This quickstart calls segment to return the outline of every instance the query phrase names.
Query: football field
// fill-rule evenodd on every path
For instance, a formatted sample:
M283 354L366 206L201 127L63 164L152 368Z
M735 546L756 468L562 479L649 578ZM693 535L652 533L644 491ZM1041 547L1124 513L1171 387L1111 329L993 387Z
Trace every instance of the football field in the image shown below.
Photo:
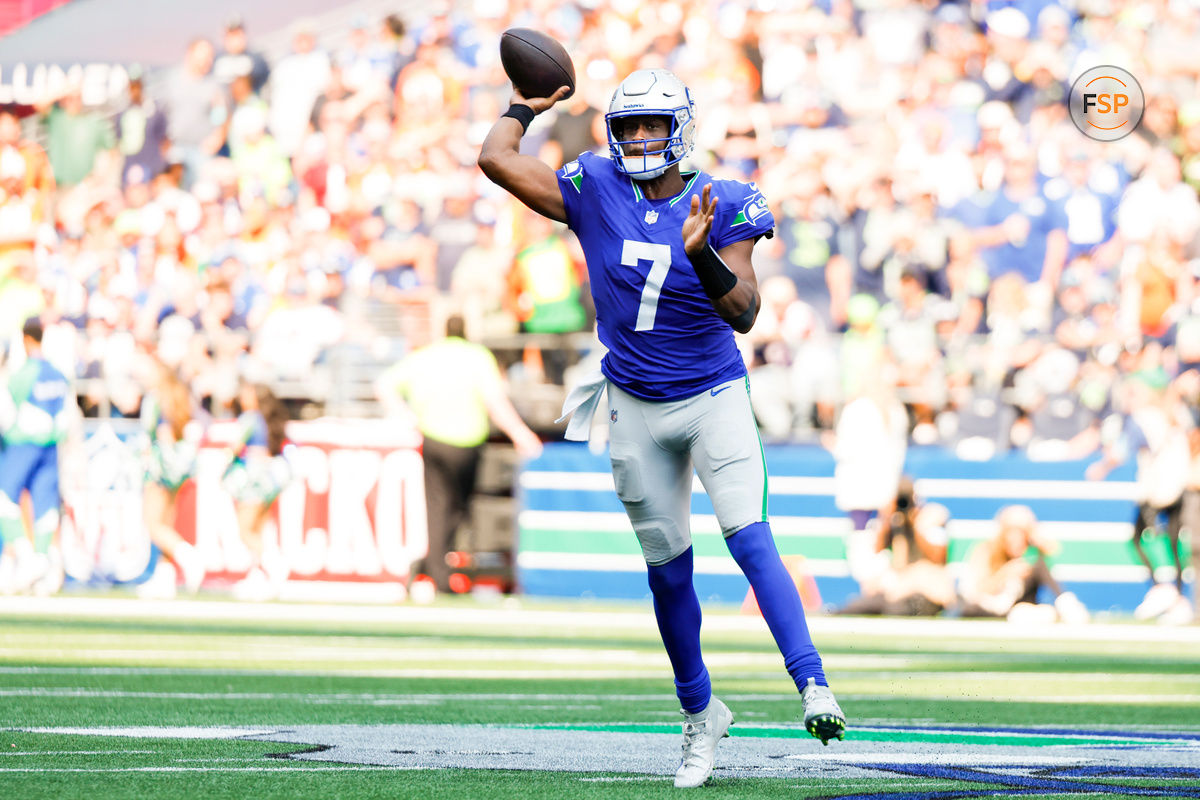
M681 740L677 701L648 604L605 606L455 599L430 606L250 605L214 600L150 603L121 597L0 598L0 788L10 798L220 797L225 798L653 798L684 795L671 785ZM809 622L850 725L845 740L823 747L802 729L799 701L761 619L722 609L706 609L704 640L715 691L735 713L735 726L719 748L714 778L694 796L708 798L1200 797L1200 629L1112 623L1017 629L1003 622L812 617Z

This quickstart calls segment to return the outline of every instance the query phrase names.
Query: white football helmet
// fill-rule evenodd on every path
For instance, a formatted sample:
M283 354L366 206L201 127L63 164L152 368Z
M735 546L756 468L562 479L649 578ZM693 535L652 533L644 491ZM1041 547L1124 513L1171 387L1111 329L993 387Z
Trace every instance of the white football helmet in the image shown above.
M605 120L612 159L618 170L636 180L645 180L661 176L668 167L679 162L693 150L696 132L695 110L691 92L677 76L665 69L645 69L633 72L621 82L614 93ZM647 140L647 145L656 142L665 142L664 150L627 157L621 145L628 143L613 131L613 120L633 116L663 116L671 119L668 138Z

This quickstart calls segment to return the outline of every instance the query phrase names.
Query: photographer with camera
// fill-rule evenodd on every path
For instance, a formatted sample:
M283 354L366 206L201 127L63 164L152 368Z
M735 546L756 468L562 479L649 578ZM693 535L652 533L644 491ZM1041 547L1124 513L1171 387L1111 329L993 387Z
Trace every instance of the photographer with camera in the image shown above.
M876 521L876 546L871 568L860 571L860 595L837 612L845 614L880 614L902 616L933 616L955 602L954 583L946 567L948 540L946 529L949 513L945 506L935 503L923 504L915 493L913 478L902 475L894 500L881 511Z

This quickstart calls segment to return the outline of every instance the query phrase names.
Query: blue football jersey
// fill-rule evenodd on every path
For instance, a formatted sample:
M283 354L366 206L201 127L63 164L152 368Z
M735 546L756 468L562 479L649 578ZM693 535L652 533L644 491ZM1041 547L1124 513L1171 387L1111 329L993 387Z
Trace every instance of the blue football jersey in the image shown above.
M7 429L1 432L5 441L10 444L25 443L47 446L57 443L65 434L67 404L71 391L70 384L62 374L47 361L39 357L27 358L21 367L9 378L7 389L0 387L0 391L8 391L7 404L15 413Z
M684 173L685 189L673 198L655 200L645 197L636 182L617 171L609 159L586 152L557 172L570 228L577 234L585 255L596 313L598 337L608 350L601 367L607 378L634 396L653 401L678 400L745 374L746 370L734 340L732 328L715 312L684 250L681 228L689 213L692 195L699 196L708 182L718 202L709 241L717 251L734 242L771 234L775 220L757 186L736 181L715 180L703 172Z

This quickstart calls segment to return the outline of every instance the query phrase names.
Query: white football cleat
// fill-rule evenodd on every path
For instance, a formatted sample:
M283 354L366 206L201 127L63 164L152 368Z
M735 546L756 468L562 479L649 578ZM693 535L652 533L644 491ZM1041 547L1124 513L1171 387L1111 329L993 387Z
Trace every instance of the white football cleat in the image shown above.
M1172 583L1157 583L1148 590L1142 602L1135 610L1134 615L1136 620L1148 620L1159 616L1172 607L1180 596L1177 587Z
M1157 622L1161 625L1169 625L1174 626L1191 624L1195 618L1194 610L1191 601L1181 595L1170 608L1158 617Z
M1068 624L1087 624L1090 620L1090 615L1086 607L1073 592L1064 592L1055 599L1054 605L1058 613L1059 621Z
M249 602L264 602L275 599L277 592L277 587L273 586L270 580L262 568L256 566L251 569L244 578L233 585L232 592L234 599Z
M185 542L178 545L174 553L174 558L182 575L185 588L189 595L195 595L200 588L207 572L202 557L194 545Z
M728 729L733 721L732 713L723 702L713 696L704 711L693 714L680 711L684 717L683 730L682 760L675 777L674 786L678 788L695 788L703 785L711 775L714 767L716 744L728 734Z
M425 576L417 576L408 588L408 598L413 602L420 605L428 605L435 601L437 594L437 590L435 582L431 579Z
M167 600L175 598L177 593L178 573L176 567L165 559L160 557L151 576L136 587L135 591L137 598L149 600Z
M811 735L821 740L822 744L827 746L829 740L835 738L841 741L844 737L846 723L844 715L831 690L826 686L817 685L814 677L809 677L807 684L801 693L804 711L804 719L805 727Z
M41 556L43 568L40 575L32 581L29 591L35 596L44 597L55 595L62 589L65 581L65 573L62 556L57 546L51 546L47 553Z

